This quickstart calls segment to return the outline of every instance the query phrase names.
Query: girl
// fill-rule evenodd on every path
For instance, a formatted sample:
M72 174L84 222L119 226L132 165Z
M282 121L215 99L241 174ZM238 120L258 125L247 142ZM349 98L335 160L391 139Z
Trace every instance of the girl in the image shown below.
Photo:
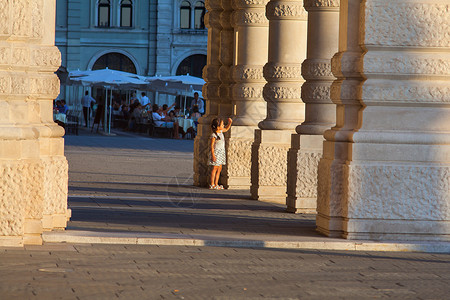
M228 118L228 123L225 128L223 122L220 118L216 118L212 120L211 126L212 130L211 141L210 150L211 148L208 165L213 166L210 178L210 182L209 189L223 189L223 186L218 184L219 179L222 168L222 165L226 164L225 141L223 133L229 130L231 126L232 120L231 118Z

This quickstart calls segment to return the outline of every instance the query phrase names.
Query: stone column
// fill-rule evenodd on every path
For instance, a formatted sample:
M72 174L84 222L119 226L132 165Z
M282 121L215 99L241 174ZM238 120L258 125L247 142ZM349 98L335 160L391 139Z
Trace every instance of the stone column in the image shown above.
M233 126L226 137L227 143L227 164L223 171L225 178L225 183L229 188L238 189L249 189L251 172L251 148L254 137L254 130L258 128L258 123L265 118L266 110L266 104L262 95L263 87L266 82L263 76L263 67L267 60L268 38L268 21L265 15L265 6L269 0L250 1L234 0L233 4L234 8L233 20L234 32L232 31L234 38L234 65L232 69L232 80L236 83L232 86L233 114Z
M42 231L65 228L69 211L67 207L68 173L67 161L64 156L64 142L62 138L64 130L53 122L52 107L52 100L56 98L59 92L59 81L54 73L60 65L60 53L54 45L55 23L55 2L51 0L38 0L33 1L19 0L15 1L3 1L0 7L1 22L0 27L0 176L0 246L20 246L24 244L42 244Z
M205 18L205 24L208 29L207 64L203 70L203 77L206 83L203 87L202 93L205 100L205 115L199 119L199 123L197 129L197 135L194 142L194 185L201 186L207 186L209 179L207 160L208 160L209 142L209 137L211 133L210 125L213 118L217 117L219 112L220 95L219 93L221 82L219 78L219 71L221 66L220 57L220 35L222 28L220 22L220 18L222 10L221 4L221 0L206 0L205 4L207 11Z
M301 86L303 82L301 75L301 64L306 57L307 13L303 6L303 1L287 0L271 0L266 6L266 15L269 20L269 41L268 62L264 67L264 76L268 83L264 87L263 96L267 103L267 115L265 120L259 123L259 128L255 132L255 138L252 151L252 164L251 193L253 199L286 203L287 161L287 154L291 144L291 134L295 133L296 126L304 120L304 104L301 100Z
M449 2L436 0L422 1L401 0L393 2L381 0L349 0L341 2L340 51L333 60L333 73L339 78L332 88L332 99L337 105L337 126L325 134L324 158L319 165L318 208L317 224L319 231L330 236L340 236L351 239L442 240L449 240L450 234L450 117L450 39Z
M308 13L308 35L307 58L302 65L302 76L306 81L302 87L302 99L305 104L305 121L295 129L299 133L292 136L291 147L288 154L287 211L295 213L299 212L306 213L316 212L317 198L317 174L318 164L321 157L324 139L323 133L335 125L336 107L330 97L331 84L335 78L331 71L331 59L338 50L339 20L339 0L322 1L318 0L304 0L304 6Z

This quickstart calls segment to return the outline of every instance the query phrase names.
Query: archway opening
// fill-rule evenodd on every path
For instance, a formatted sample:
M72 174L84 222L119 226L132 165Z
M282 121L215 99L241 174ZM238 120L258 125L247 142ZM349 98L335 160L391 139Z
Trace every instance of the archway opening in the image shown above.
M206 63L207 56L205 55L200 54L196 54L188 57L183 60L179 65L176 72L176 75L186 75L188 74L192 76L198 77L202 78L202 71Z
M125 55L120 53L112 52L113 53L108 53L104 55L97 59L92 68L92 70L96 70L108 68L111 69L136 74L136 67L130 58Z

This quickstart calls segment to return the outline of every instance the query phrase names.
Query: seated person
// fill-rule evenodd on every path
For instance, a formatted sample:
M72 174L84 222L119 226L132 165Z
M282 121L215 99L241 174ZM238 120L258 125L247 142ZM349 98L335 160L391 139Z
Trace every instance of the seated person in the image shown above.
M129 129L132 130L135 128L137 123L142 123L142 106L138 101L136 104L136 101L133 105L132 111L130 112Z
M174 136L172 136L176 139L179 139L179 127L177 122L174 122L169 119L169 117L162 116L163 112L163 108L159 108L157 104L154 104L152 108L152 118L155 125L155 126L160 127L169 128L173 128Z
M57 103L57 108L59 113L67 114L68 110L69 112L69 108L66 104L65 100L60 100L60 104L58 107L58 100Z
M176 103L173 103L170 107L166 104L163 105L161 111L163 116L166 117L168 114L170 109L176 105Z
M181 109L179 105L175 105L175 108L174 106L173 110L170 111L169 114L172 113L173 113L173 114L175 117L176 118L180 116L180 111Z

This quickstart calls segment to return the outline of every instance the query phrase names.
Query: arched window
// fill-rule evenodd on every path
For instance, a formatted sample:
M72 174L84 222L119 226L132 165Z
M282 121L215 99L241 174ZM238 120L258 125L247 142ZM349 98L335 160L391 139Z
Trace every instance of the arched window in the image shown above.
M120 27L132 27L133 25L133 18L132 20L133 14L133 4L131 0L122 0L120 4Z
M202 71L206 63L207 58L206 55L199 54L195 54L188 57L183 60L179 65L176 72L176 75L184 75L188 74L192 76L198 77L202 78Z
M188 1L184 1L181 3L180 10L180 28L183 29L188 29L190 28L191 20L191 7L189 2Z
M98 3L98 22L97 26L100 27L110 27L110 14L111 8L110 1L108 0L99 0Z
M203 2L200 1L195 4L194 13L194 28L197 29L205 29L204 20L204 18L206 11L204 2Z
M92 70L96 70L108 68L110 69L122 71L131 73L136 74L136 67L130 58L129 58L123 54L113 52L115 53L108 53L104 55L97 59L92 68Z

